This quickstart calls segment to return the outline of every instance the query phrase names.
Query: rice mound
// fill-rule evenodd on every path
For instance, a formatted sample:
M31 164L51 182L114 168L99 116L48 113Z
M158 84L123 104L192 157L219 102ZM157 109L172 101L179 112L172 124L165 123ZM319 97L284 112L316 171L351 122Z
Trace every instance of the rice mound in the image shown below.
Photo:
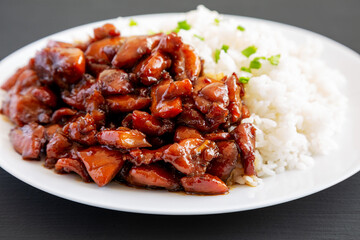
M221 78L234 72L240 77L250 78L249 82L245 84L246 94L244 101L251 113L251 117L242 121L252 123L256 126L256 157L255 166L258 177L272 176L287 170L296 169L305 169L314 163L313 155L326 154L337 145L333 136L340 131L345 115L347 100L340 90L346 82L345 78L337 71L327 66L320 58L323 46L313 38L301 44L297 44L293 41L288 39L280 32L261 23L249 23L227 18L202 6L198 6L197 10L191 11L180 17L169 18L166 22L152 23L145 21L139 21L136 26L130 27L128 19L119 18L116 24L123 35L133 35L148 34L162 31L167 32L176 28L178 21L185 20L192 28L188 30L180 29L178 33L184 41L194 47L196 51L205 62L204 67L204 74L216 78ZM236 169L232 175L234 181L240 184L257 185L262 181L257 177L243 176L243 169ZM268 58L280 54L279 65L272 65L267 59L261 59L261 69L251 69L251 73L241 70L241 67L249 67L250 62L257 57L263 57ZM257 52L248 58L242 54L243 50L250 46L257 46ZM222 45L229 45L229 50L221 51L217 64L214 55L216 49L220 49ZM240 25L246 29L242 32L236 28Z

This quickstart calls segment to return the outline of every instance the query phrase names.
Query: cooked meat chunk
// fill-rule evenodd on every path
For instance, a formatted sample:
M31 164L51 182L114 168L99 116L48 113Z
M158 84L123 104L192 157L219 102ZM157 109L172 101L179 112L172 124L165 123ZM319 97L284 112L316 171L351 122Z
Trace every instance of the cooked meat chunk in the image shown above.
M189 45L185 44L183 44L181 48L177 51L174 52L174 59L173 61L174 63L172 68L175 76L175 80L178 80L189 79L193 82L198 78L201 71L201 62L200 58L196 55L194 51Z
M207 173L209 173L213 175L218 177L225 182L229 177L232 171L236 166L239 159L239 153L236 144L232 141L222 141L217 143L217 144L219 151L219 157L218 157L211 161L210 165L207 169Z
M92 76L88 75L84 75L81 81L77 84L72 87L70 91L66 89L62 93L62 98L65 103L76 109L84 111L91 112L95 110L99 111L98 110L102 111L105 107L105 100L100 91L99 92L99 87L96 81Z
M124 128L120 128L116 130L104 130L100 131L97 135L97 139L100 144L106 145L112 147L124 149L138 148L145 147L151 147L151 146L146 140L146 135L137 130L133 130Z
M94 146L81 151L78 153L87 170L87 171L96 184L101 187L109 183L115 176L120 170L124 163L123 155L121 152L114 150L110 150L106 147Z
M60 108L53 113L51 118L51 122L56 123L57 123L64 119L74 116L77 112L76 110L68 108Z
M75 159L67 158L61 158L56 162L55 166L55 170L60 173L66 172L67 173L74 172L78 174L82 178L84 182L89 182L92 180L91 179L84 165L84 163L79 160Z
M120 33L113 24L107 23L102 26L94 29L94 39L96 40L100 40L106 38L116 37L120 36Z
M215 143L211 141L195 138L190 138L171 145L164 151L163 160L170 163L179 171L185 174L189 175L193 175L200 174L205 172L207 166L212 159L218 156L218 149Z
M66 85L77 83L85 72L85 62L84 53L80 49L76 48L69 48L54 47L50 48L45 48L38 52L35 57L35 61L34 66L35 70L40 78L40 81L45 84L50 84L54 83L61 87L68 86Z
M184 177L181 179L181 183L187 193L207 194L210 195L219 194L223 194L227 192L229 190L225 183L218 178L218 177L210 175L211 174L205 174L198 176Z
M127 37L112 60L112 65L118 68L130 68L134 66L138 60L146 54L150 54L151 50L155 48L158 44L163 34L154 34L156 35L144 36L139 36Z
M133 87L126 72L122 70L113 69L109 69L101 72L98 79L101 91L103 95L107 95L120 94L120 95L127 94L133 91Z
M225 81L226 87L227 85L229 100L229 109L231 116L230 118L232 123L234 123L240 120L242 116L242 104L240 96L241 89L242 88L238 85L243 83L239 83L238 78L235 73L234 74L227 78Z
M17 82L19 77L24 71L28 69L28 66L24 66L24 67L17 69L17 71L1 85L1 89L6 90L4 91L9 91L16 83Z
M40 154L46 140L44 136L45 131L44 127L35 123L31 123L22 127L17 127L11 130L10 135L10 140L13 145L15 150L22 155L23 159L39 159Z
M111 57L110 59L108 54L106 54L106 50L109 51L110 47L114 48L115 49L119 48L119 45L122 40L120 37L116 37L112 38L107 38L91 43L87 48L85 52L85 55L87 59L93 60L92 62L103 64L110 64L110 63L112 59Z
M131 112L135 110L138 110L143 109L147 107L151 104L151 100L150 97L144 97L136 95L130 94L128 95L116 95L108 97L106 99L107 104L110 110L111 111L116 113L125 112Z
M144 164L146 165L163 159L164 150L166 150L169 146L170 145L166 145L164 146L163 146L158 149L153 150L145 149L134 149L130 150L130 155L129 160L137 166Z
M72 144L68 138L67 138L62 134L58 132L55 132L52 136L49 142L46 147L46 153L48 158L52 158L57 159L62 158L66 156L68 156L70 148L72 147Z
M179 188L179 184L177 179L175 175L171 173L168 169L156 164L150 164L148 165L134 166L130 171L127 179L130 184L137 186L152 187L156 187L165 188L171 190L175 190Z
M215 132L209 133L205 135L205 138L212 141L221 141L230 140L231 138L231 137L230 133L221 131L217 132Z
M173 132L175 124L170 120L166 119L158 119L154 117L148 113L136 110L132 112L132 124L133 128L138 130L148 135L155 136L159 136L169 132Z
M256 175L254 163L255 161L255 138L256 130L254 126L252 124L248 123L243 123L239 125L231 132L234 138L236 143L240 149L241 151L242 161L245 173L245 174L250 175Z
M182 112L182 104L181 97L185 96L189 96L191 93L191 89L192 83L187 79L183 80L174 82L171 80L165 80L160 83L152 88L151 92L152 104L150 108L152 113L155 117L168 118L172 118L176 116Z
M92 145L96 144L97 140L96 139L97 130L94 118L89 114L84 115L86 116L81 116L76 119L72 122L67 123L63 128L63 133L67 136L72 140L78 142L82 144L91 146Z
M175 142L179 142L186 139L190 138L194 138L203 139L203 137L199 131L193 128L184 126L179 126L176 130L175 132L174 139Z

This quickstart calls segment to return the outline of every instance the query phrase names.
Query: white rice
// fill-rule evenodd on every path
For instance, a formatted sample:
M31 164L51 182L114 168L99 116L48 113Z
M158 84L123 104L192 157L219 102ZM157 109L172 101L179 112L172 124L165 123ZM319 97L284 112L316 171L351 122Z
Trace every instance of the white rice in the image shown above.
M305 169L314 163L314 156L320 154L326 154L337 145L333 137L335 133L339 131L344 120L345 110L347 101L340 91L345 82L345 78L337 71L329 68L320 58L322 47L320 43L312 38L300 45L288 39L280 32L266 25L258 23L254 24L228 19L214 11L211 11L200 5L196 10L183 15L180 20L186 20L191 26L191 30L180 30L179 34L185 42L190 44L205 61L204 70L205 74L215 77L221 77L235 72L238 76L251 77L247 85L245 102L252 114L250 118L244 121L255 124L257 130L256 151L256 169L258 177L273 176L286 170L297 169ZM170 18L165 22L160 22L156 24L145 21L139 21L137 26L129 27L129 20L119 18L117 25L123 35L149 34L150 32L169 31L176 27L180 18ZM271 65L268 60L261 60L262 66L259 70L252 69L252 73L241 71L241 67L248 67L251 60L257 57L270 57L277 54L281 55L280 62L277 66ZM234 180L239 183L255 186L260 182L257 177L244 176L241 168L232 173ZM215 62L214 55L215 49L220 49L223 44L230 46L228 52L221 51L219 62ZM241 52L246 48L253 45L258 48L256 53L247 58ZM238 25L244 26L245 31L236 30ZM194 34L203 37L204 41L194 36ZM215 23L214 19L219 19L219 24Z

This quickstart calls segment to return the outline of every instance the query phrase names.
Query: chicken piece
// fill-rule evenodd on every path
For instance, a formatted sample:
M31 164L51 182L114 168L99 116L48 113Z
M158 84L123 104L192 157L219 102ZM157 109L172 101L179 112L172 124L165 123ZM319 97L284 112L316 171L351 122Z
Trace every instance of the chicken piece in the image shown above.
M91 62L103 64L110 64L113 58L109 58L110 54L108 55L107 53L111 47L115 50L119 49L121 44L123 40L121 37L114 37L112 38L107 38L93 42L87 48L85 52L85 57L88 59L92 60Z
M80 82L72 87L71 91L65 90L63 91L61 96L64 102L69 105L78 110L91 112L91 111L99 109L105 109L105 101L99 90L99 87L95 79L90 75L86 74Z
M48 158L52 158L57 159L69 156L69 151L73 144L71 143L69 139L59 132L55 132L52 136L49 142L46 147L46 153Z
M47 141L51 141L50 140L55 133L59 131L62 131L62 127L58 124L52 124L45 127L45 135L44 135Z
M65 87L71 84L77 83L85 72L85 62L84 53L80 49L76 48L67 48L53 47L51 48L45 48L38 52L35 57L34 68L37 73L39 77L41 82L45 84L50 84L54 83L61 87Z
M227 193L229 189L223 181L217 177L209 174L203 174L205 175L186 177L181 178L181 183L187 193L194 193L199 194L214 195Z
M127 37L112 60L112 65L117 68L129 68L133 67L140 58L147 54L150 54L153 49L157 46L163 34L158 34L147 36L137 36Z
M195 138L190 138L171 145L165 150L162 157L164 161L170 163L179 171L185 174L190 175L194 175L201 174L205 172L207 166L212 159L218 156L218 149L215 143L211 141Z
M182 124L193 128L198 129L201 131L207 131L210 129L209 128L204 117L198 110L191 108L185 108L181 114L180 115L178 119L179 124Z
M231 138L231 134L227 132L221 131L217 132L210 133L205 135L205 138L212 141L221 141L230 140Z
M255 161L255 146L256 130L254 126L250 123L240 123L231 133L234 138L236 143L240 149L241 150L242 162L244 167L244 171L246 175L256 175L254 163Z
M107 23L102 26L97 28L96 28L93 30L94 34L94 39L96 40L100 40L106 38L116 37L120 36L120 33L113 24Z
M110 110L111 111L115 113L126 112L131 112L135 110L138 110L143 109L149 106L151 102L151 101L150 97L145 97L132 94L127 94L129 95L116 95L107 97L106 100L108 106Z
M186 139L193 138L203 139L203 137L199 131L193 128L184 126L179 126L176 130L175 132L174 139L175 142L179 142Z
M162 35L161 39L156 49L156 51L160 51L164 53L172 55L175 52L179 51L183 44L181 37L179 36L175 33L170 33L166 35Z
M173 173L172 173L166 168L156 164L151 164L149 165L135 166L130 170L128 175L127 180L131 185L149 187L156 187L165 188L169 190L177 190L180 186L177 179Z
M216 158L211 161L208 167L206 172L212 175L219 177L222 181L226 182L226 181L229 177L233 169L235 168L240 156L236 145L233 141L222 141L217 143L217 144L219 151L219 157Z
M9 91L16 83L19 77L24 71L28 69L28 66L24 66L24 67L17 69L17 71L1 85L1 89L6 90L4 91Z
M136 110L132 112L132 127L148 135L155 136L160 136L166 133L171 132L174 130L175 125L171 120L165 119L161 120L156 118L149 114L149 113Z
M45 129L44 127L35 123L31 123L22 127L16 127L10 131L10 140L14 148L17 152L21 154L23 159L39 159L40 153L46 141L45 136L44 138Z
M153 150L145 149L134 149L130 150L130 154L129 161L130 161L137 166L139 166L143 164L146 165L153 163L157 161L162 160L163 155L164 151L171 145L167 145L163 146L158 149Z
M204 77L201 77L194 81L194 91L193 98L196 106L198 110L204 114L209 125L214 126L211 128L215 129L221 124L226 122L229 112L227 108L229 101L228 91L227 87L223 82Z
M199 77L201 70L202 67L200 58L188 44L183 44L179 50L174 53L174 56L172 70L175 76L175 80L178 80L189 79L193 82Z
M52 110L47 106L36 98L35 96L31 95L31 88L25 95L15 94L10 95L8 99L4 101L2 108L2 113L10 118L11 121L20 126L33 122L44 123L49 123L52 114Z
M34 70L28 69L26 69L20 73L16 79L14 85L9 93L12 94L24 94L24 92L28 92L28 89L31 88L40 87L40 82L39 78L37 74Z
M129 80L128 74L125 71L116 69L109 69L101 72L98 78L98 80L99 86L103 95L107 95L120 94L120 95L127 94L133 91L134 89L132 85Z
M151 147L151 144L148 143L144 134L137 130L133 130L125 128L119 128L116 130L104 130L100 131L97 135L97 139L100 144L106 145L112 147L124 149L138 148L143 147Z
M142 61L135 67L134 71L141 82L143 84L147 86L157 83L161 78L161 76L164 70L168 69L171 65L171 61L169 57L159 51L155 51L148 57Z
M76 119L72 122L67 123L63 128L63 133L72 140L84 145L89 145L89 146L93 145L97 143L96 134L97 134L97 130L95 120L90 114L86 114L85 116L81 116Z
M123 120L122 119L121 126L127 128L131 128L129 129L133 128L132 123L132 114L130 113L128 114L127 114Z
M241 119L242 115L242 104L240 96L241 92L241 88L238 84L243 84L238 81L238 77L234 72L231 76L226 78L225 83L227 87L228 91L229 100L229 104L228 108L230 112L231 118L230 116L231 123L233 123L237 122Z
M77 114L77 111L69 108L59 108L52 114L51 121L53 123L57 123L63 120L73 116Z
M151 92L152 104L150 108L153 116L163 118L172 118L176 116L182 112L182 102L180 97L187 96L191 95L192 89L192 84L188 79L184 79L186 80L173 82L172 80L164 80L155 86L152 87Z
M73 172L77 173L82 178L84 182L89 182L92 180L91 179L87 171L86 170L84 163L79 160L75 159L67 158L61 158L56 162L55 166L55 170L60 173L64 173L64 172L68 173Z
M26 69L19 74L17 78L14 86L9 90L9 94L3 103L2 109L2 113L10 118L10 120L16 124L21 126L28 123L34 122L43 123L47 123L50 121L50 117L52 113L51 107L56 106L56 98L52 91L46 87L41 87L40 83L35 71L28 69Z
M243 103L242 104L241 113L242 119L249 118L250 116L250 112L247 106Z
M84 164L89 174L96 184L101 187L109 183L121 169L124 163L123 154L116 150L111 150L105 147L94 146L78 152L80 158Z
M57 103L57 100L55 95L49 88L45 87L35 87L37 88L32 88L30 94L36 98L38 100L44 104L49 107L55 107Z

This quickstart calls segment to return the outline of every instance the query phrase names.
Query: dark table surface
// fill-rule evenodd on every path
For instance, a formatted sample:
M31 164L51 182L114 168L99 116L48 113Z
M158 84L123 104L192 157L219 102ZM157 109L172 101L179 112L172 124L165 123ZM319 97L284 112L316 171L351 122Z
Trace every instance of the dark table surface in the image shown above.
M304 198L276 206L250 211L218 215L196 216L169 216L147 215L119 212L92 207L65 200L36 189L20 181L0 168L0 239L107 239L111 238L122 239L327 239L360 239L360 173L355 175L343 182L323 191ZM0 0L0 60L15 50L35 40L62 30L90 22L122 16L166 12L181 12L191 10L201 3L222 13L249 16L281 22L307 29L329 37L360 53L360 0L331 0L327 1L313 0L290 1L286 0L244 0L190 1L182 0L174 1L158 0L154 1L138 0L123 1L111 0L100 1L70 0L47 1L43 0L25 1Z

